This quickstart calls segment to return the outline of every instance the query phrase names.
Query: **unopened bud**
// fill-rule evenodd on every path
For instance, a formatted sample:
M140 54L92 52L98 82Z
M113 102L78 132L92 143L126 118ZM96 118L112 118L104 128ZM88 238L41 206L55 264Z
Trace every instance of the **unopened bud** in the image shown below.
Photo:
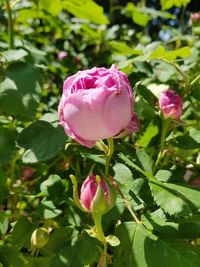
M49 234L47 229L45 228L39 228L33 231L35 232L32 233L31 240L31 246L35 249L40 249L42 248L48 243L49 239Z
M92 213L96 213L103 214L110 210L114 205L115 204L116 196L114 191L108 181L106 181L102 178L97 175L92 175L87 177L82 186L81 189L80 199L81 203L86 210Z
M164 117L167 118L175 119L175 120L179 119L182 114L183 104L182 98L176 92L172 90L168 90L162 92L159 99L159 106L161 110Z

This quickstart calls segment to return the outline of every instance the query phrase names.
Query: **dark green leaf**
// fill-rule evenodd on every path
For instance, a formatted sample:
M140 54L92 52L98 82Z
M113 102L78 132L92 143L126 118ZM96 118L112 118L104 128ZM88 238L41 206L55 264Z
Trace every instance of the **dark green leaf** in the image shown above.
M45 196L53 201L57 202L59 201L63 201L64 196L65 198L65 193L67 189L67 185L65 181L61 179L58 175L50 175L47 180L44 181L40 186L41 191L44 195Z
M0 212L0 232L2 235L6 234L6 233L8 230L9 226L9 222L8 215L4 212Z
M116 233L122 244L118 247L116 247L114 259L114 266L117 267L126 266L130 267L134 266L141 267L160 267L161 265L167 267L187 267L189 266L194 267L198 267L200 263L200 249L192 245L186 241L182 241L173 239L169 240L162 237L158 237L146 229L143 225L137 224L133 222L127 222L121 224L117 229ZM161 254L162 256L162 264L161 261Z
M31 236L32 233L36 227L37 226L28 221L28 219L24 217L23 217L19 219L14 226L11 237L12 243L19 248L26 247L26 248L30 248L30 244Z
M144 149L137 149L136 151L136 155L139 162L142 168L143 169L148 172L151 173L152 173L153 167L154 162L153 161L152 159L147 153Z
M49 219L54 218L61 214L62 212L62 210L56 208L52 201L42 201L41 204L40 203L37 209L37 212L40 217L45 219Z
M159 205L166 212L170 214L170 215L174 215L180 217L188 216L191 215L196 212L200 207L200 190L181 185L174 184L170 183L162 183L158 181L155 179L151 179L150 178L149 183L151 190L151 192L158 206Z
M0 126L0 163L2 163L3 164L8 162L12 157L14 153L15 149L15 138L16 133L13 129L5 128L1 127L1 124ZM7 192L5 183L4 182L4 186L0 188L0 192L2 189L2 195L1 193L0 199L4 197L4 194L6 197ZM3 176L2 172L0 172L0 176ZM5 179L1 181L5 181Z
M25 148L25 152L23 156L23 162L28 163L35 163L47 160L57 155L64 146L66 140L66 136L63 129L60 125L56 124L49 123L45 121L37 121L26 128L19 134L17 142L19 146Z
M31 65L24 62L15 62L17 63L10 64L6 71L7 78L0 84L0 112L1 114L18 116L19 118L24 120L33 119L39 102L41 90L40 83L41 78L39 69Z
M25 260L20 252L13 246L7 245L8 246L4 245L6 246L0 246L0 261L3 265L3 267L24 267L25 265Z
M92 238L87 234L84 231L83 233L80 237L76 245L78 253L78 258L81 263L85 265L90 264L92 263L96 256L98 252L98 247L99 243L96 239Z

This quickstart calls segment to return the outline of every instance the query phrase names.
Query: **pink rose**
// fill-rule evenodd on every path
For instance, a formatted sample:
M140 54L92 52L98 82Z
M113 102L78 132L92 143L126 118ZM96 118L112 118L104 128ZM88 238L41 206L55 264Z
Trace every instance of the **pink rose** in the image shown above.
M111 186L102 178L95 176L97 175L91 175L93 176L88 176L82 185L81 190L80 199L81 203L85 209L91 212L96 213L103 214L105 213L112 208L115 203L116 197L114 192Z
M67 57L68 53L65 51L59 51L58 56L57 54L58 60L62 61L63 60Z
M90 147L94 146L97 140L113 137L126 129L132 119L133 113L133 100L132 89L126 75L117 69L116 65L112 65L110 69L103 68L93 68L89 70L81 71L74 75L67 78L64 83L63 90L63 94L58 107L60 122L68 136L85 146Z
M162 92L159 99L159 105L164 117L166 118L177 119L175 120L179 119L182 114L183 104L182 98L176 92L172 90L168 90Z
M192 13L190 16L190 24L199 24L200 22L200 12L195 12L197 13Z

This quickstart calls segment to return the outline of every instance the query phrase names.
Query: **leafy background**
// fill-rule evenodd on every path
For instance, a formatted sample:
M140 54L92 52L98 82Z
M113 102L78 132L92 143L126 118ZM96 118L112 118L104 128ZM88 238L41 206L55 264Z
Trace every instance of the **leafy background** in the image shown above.
M70 173L76 175L80 186L92 167L97 172L104 169L105 159L103 153L96 148L90 149L80 146L67 137L58 122L57 108L62 91L63 79L79 70L99 66L109 67L114 63L128 75L134 90L135 98L134 108L140 119L140 129L138 133L120 140L115 140L115 149L110 172L117 182L126 198L142 223L136 224L118 195L115 207L103 217L103 226L106 234L116 235L120 240L120 245L115 247L109 246L111 258L109 266L120 267L126 266L147 267L167 266L176 267L199 267L200 263L200 193L199 189L200 169L200 90L198 77L200 70L200 56L199 25L190 24L189 17L192 11L198 11L196 4L188 0L152 1L122 1L112 0L108 1L76 0L61 1L41 0L1 1L0 10L0 153L0 266L9 267L65 267L96 266L100 256L100 243L85 231L93 225L91 217L78 210L72 201L72 188L69 178ZM181 124L172 123L166 139L165 152L158 170L153 172L159 148L161 129L161 120L157 102L160 91L167 88L174 88L184 98L184 111ZM41 249L36 257L31 254L31 234L39 227L46 227L49 232L49 240L46 246ZM61 50L67 52L65 58L59 59L58 55Z

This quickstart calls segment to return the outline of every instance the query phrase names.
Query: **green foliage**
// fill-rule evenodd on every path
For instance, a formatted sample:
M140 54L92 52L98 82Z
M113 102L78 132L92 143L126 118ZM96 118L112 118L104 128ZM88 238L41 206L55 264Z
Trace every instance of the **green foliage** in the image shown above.
M181 5L186 5L191 1L189 0L171 0L167 1L163 0L160 0L162 8L162 10L170 9L170 8L174 6L179 7L183 6Z
M109 21L103 12L103 8L95 3L94 1L90 0L79 1L77 0L74 0L70 1L64 1L64 8L65 8L76 17L86 19L94 23L101 24L108 24L109 22Z
M22 131L18 137L18 145L24 148L25 152L23 156L23 163L36 163L42 161L47 160L57 155L59 151L63 148L66 138L61 127L56 123L48 123L50 122L40 120L32 124L28 127Z
M171 215L174 215L178 217L191 215L196 212L197 214L197 212L200 207L200 190L181 185L174 184L168 183L161 183L154 179L150 179L149 182L152 194L156 202L163 210Z
M183 47L179 49L172 51L166 51L164 47L160 45L153 51L149 57L150 60L155 59L161 59L171 61L175 60L178 57L182 58L186 58L190 56L191 54L190 48L188 47Z
M120 225L117 229L116 234L120 238L121 242L121 246L116 248L114 262L114 266L133 266L135 265L141 267L156 267L160 266L160 255L163 255L162 260L162 265L165 266L185 266L185 267L190 265L194 267L200 265L200 249L196 248L187 241L179 241L175 239L173 241L167 238L159 237L153 234L147 229L142 225L138 225L133 222L127 222Z

